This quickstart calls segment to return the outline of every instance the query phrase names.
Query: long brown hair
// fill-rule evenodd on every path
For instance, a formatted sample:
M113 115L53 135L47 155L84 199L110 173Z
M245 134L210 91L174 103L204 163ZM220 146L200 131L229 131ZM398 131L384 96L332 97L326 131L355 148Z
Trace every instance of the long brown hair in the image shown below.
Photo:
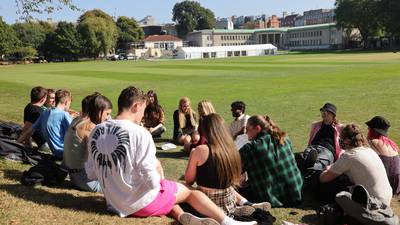
M268 115L264 116L260 115L257 115L250 117L246 123L254 127L258 125L259 126L260 126L262 130L266 132L272 136L274 140L278 141L280 145L285 145L285 138L287 135L287 133L281 130L277 124L272 121Z
M211 153L217 167L217 172L219 176L221 185L239 185L240 181L241 169L241 161L239 153L237 150L232 138L225 123L223 118L219 114L213 113L204 117L204 126L206 138L207 142L212 150Z
M359 125L352 123L345 126L340 135L341 140L349 139L349 143L347 145L352 148L360 147L364 146L365 147L369 147L368 141L367 140L362 133Z
M186 123L186 122L190 122L191 125L195 127L196 126L196 122L194 116L195 112L192 109L190 105L190 101L188 97L182 97L179 102L179 108L178 106L179 112L179 125L181 129L185 127ZM188 103L189 104L188 113L190 117L190 121L186 121L185 112L183 112L182 107L182 106L184 103Z

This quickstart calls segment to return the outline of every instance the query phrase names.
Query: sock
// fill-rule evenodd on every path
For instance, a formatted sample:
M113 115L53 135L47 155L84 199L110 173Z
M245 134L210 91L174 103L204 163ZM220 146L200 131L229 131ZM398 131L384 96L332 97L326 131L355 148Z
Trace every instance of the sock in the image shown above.
M248 200L244 198L242 198L238 204L239 206L243 206L247 201L248 203Z
M233 223L234 222L233 219L227 216L225 216L225 217L221 223L221 225L228 225Z

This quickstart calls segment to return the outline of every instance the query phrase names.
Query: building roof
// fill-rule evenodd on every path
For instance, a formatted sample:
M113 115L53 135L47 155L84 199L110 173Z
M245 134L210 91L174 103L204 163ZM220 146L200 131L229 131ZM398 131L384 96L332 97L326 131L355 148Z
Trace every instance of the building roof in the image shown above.
M175 36L169 35L151 35L144 39L145 42L152 42L169 41L181 41L183 40Z
M271 28L253 29L235 29L231 30L223 29L203 30L195 31L193 32L209 33L213 32L215 34L242 34L246 33L247 34L251 34L259 32L282 32L295 31L312 29L319 28L328 28L337 25L334 23L325 23L327 24L307 25L308 26L290 27Z
M257 50L276 49L278 48L271 44L257 44L253 45L247 45L227 46L222 46L202 47L183 47L179 49L187 53L200 52L217 52L236 51L253 50Z

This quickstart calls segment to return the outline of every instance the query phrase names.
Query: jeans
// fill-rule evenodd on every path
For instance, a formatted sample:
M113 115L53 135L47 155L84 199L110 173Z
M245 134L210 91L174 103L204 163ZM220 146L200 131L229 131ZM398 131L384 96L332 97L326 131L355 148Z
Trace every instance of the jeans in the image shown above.
M85 169L82 169L82 171L75 173L69 173L70 178L72 182L79 190L93 192L102 192L102 190L99 182L95 180L92 180L88 179Z

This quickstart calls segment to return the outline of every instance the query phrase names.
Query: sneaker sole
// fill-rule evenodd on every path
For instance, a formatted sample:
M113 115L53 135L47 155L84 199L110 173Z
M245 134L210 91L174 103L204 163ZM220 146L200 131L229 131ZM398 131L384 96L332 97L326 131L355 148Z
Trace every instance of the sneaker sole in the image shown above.
M250 216L255 210L256 209L252 206L246 205L247 206L243 206L236 208L233 214L236 216Z
M260 209L264 211L269 211L271 208L271 204L268 202L265 202L261 203L255 203L251 206L257 209Z
M187 214L186 213L182 215L180 219L181 224L186 225L219 225L219 224L216 220L209 218L200 218L193 215Z

